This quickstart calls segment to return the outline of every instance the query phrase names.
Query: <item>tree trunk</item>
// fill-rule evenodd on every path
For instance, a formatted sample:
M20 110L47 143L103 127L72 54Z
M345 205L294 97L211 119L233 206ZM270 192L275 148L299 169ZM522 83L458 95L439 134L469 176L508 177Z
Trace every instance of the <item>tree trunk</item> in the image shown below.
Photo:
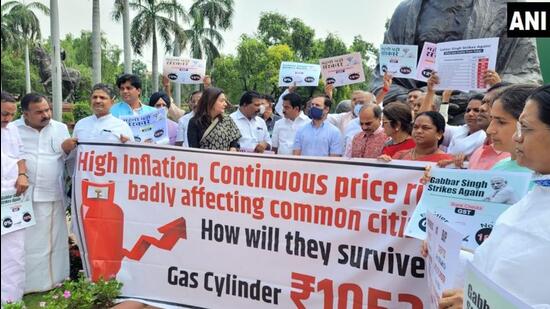
M52 73L51 77L52 79L52 96L53 114L53 118L58 121L62 121L62 81L61 62L60 45L59 22L59 17L58 0L50 0L50 19L51 31L52 57L52 67L51 65Z
M130 29L129 6L129 0L123 0L123 36L124 44L123 42L124 54L124 72L128 74L132 74L132 53L130 41Z
M181 107L181 84L177 83L173 83L173 87L172 87L174 90L173 94L174 102L178 107ZM179 41L178 43L175 39L174 46L174 50L173 55L176 56L180 56ZM174 10L173 16L174 22L178 23L176 10L175 12ZM176 0L172 0L174 4L177 4Z
M152 34L153 32L153 43L152 58L153 56L152 63L152 91L153 93L158 91L158 59L157 44L156 25L153 25Z
M32 91L31 86L30 68L29 51L29 46L28 42L25 42L25 77L26 93L30 93Z
M92 83L95 84L102 82L102 75L101 68L102 70L101 55L101 36L100 17L100 13L99 0L93 0L92 30L92 64L93 70Z

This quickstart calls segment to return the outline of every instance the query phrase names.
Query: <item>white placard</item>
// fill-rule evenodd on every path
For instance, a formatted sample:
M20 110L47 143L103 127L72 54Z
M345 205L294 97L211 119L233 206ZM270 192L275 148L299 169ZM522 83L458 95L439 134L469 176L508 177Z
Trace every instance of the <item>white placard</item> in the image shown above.
M336 87L346 85L364 82L365 81L365 77L360 53L358 52L334 57L321 59L319 60L321 67L321 73L325 84L332 84Z
M293 85L294 83L298 86L318 86L319 82L320 71L321 71L320 65L316 64L312 64L291 62L282 62L280 67L279 78L279 86L284 86L288 87Z
M27 194L16 196L16 190L10 190L1 193L1 217L2 221L1 234L2 235L28 227L36 224L31 200L30 199L30 194ZM27 192L31 192L28 189Z
M436 59L436 70L441 82L436 86L436 90L443 90L482 91L490 88L483 80L484 74L489 70L495 70L497 57L497 53L499 38L483 38L481 39L466 40L446 42L437 44Z
M205 75L206 69L206 60L202 59L190 59L179 57L166 57L164 61L163 70L163 75L173 82L177 83L186 84L201 84Z
M380 54L379 58L380 68L380 74L383 75L386 71L391 74L395 78L415 78L416 76L418 46L414 45L381 44L380 49Z

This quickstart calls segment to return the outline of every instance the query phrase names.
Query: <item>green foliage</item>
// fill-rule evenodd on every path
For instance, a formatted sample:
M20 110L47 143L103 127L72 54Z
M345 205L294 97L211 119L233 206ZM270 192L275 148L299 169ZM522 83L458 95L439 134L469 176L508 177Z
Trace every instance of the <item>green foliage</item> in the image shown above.
M94 283L90 281L82 275L75 281L67 280L59 287L51 291L45 298L45 308L52 309L59 309L80 308L84 309L109 308L114 305L114 301L120 294L122 284L114 279L107 281L101 279Z
M345 44L339 37L334 34L330 33L325 39L324 41L322 57L323 58L331 57L345 54L348 52L347 48Z
M22 96L26 93L25 86L25 70L24 57L22 53L9 47L1 53L1 77L2 89L14 95ZM44 88L40 81L37 67L31 64L31 86L34 91L40 92L44 92Z
M286 16L275 12L262 12L260 18L258 29L258 37L264 44L268 45L281 44L287 42L289 34L289 24L287 20Z
M92 114L92 111L90 106L88 102L77 102L74 106L72 114L73 114L74 121L77 122L82 119Z
M71 112L63 112L62 115L62 122L66 124L73 124L75 123L75 119L73 113Z

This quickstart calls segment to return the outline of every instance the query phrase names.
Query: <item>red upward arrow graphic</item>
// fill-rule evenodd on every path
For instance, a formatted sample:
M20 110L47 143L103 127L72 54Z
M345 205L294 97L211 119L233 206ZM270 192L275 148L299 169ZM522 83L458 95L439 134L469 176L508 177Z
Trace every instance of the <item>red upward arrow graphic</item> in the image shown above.
M145 235L140 236L140 237L130 252L129 250L123 249L123 253L127 258L138 261L142 258L151 245L153 245L158 248L170 251L175 245L179 239L186 239L186 223L184 218L181 217L157 229L157 230L164 235L159 239Z

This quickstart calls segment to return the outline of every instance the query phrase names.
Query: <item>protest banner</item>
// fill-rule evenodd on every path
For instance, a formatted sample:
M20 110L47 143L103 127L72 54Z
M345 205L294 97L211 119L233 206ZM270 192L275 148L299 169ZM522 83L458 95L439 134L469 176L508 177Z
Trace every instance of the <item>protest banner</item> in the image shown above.
M279 87L288 87L296 84L296 86L318 86L319 82L320 71L321 71L320 65L316 64L312 64L291 62L281 62L279 74Z
M472 262L468 261L466 265L466 270L464 290L464 298L463 309L491 308L506 309L528 309L533 307L527 304L512 294L508 292L494 282L479 270L476 267Z
M436 65L436 54L437 44L432 43L428 42L424 42L424 45L420 57L417 68L417 73L416 80L427 82L431 75L435 71Z
M436 90L447 90L445 89L468 91L483 91L489 88L489 85L484 82L483 77L488 70L495 70L497 57L497 53L499 38L481 38L483 39L464 40L438 43L436 49L436 69L437 73L440 78L440 83L436 86Z
M36 224L36 223L32 206L32 202L30 199L30 193L17 196L16 193L16 189L2 192L1 197L1 217L2 221L1 234L2 235L28 227ZM33 190L27 190L27 192L31 192Z
M405 225L422 192L422 186L418 182L424 171L423 165L384 164L372 161L314 158L298 158L177 148L142 144L80 143L78 149L73 186L74 198L73 213L78 225L77 234L82 244L82 254L87 274L93 279L114 277L123 282L122 299L136 299L166 308L192 306L214 308L261 308L277 306L283 308L316 308L374 307L423 309L428 299L424 260L420 255L421 241L403 236Z
M167 110L162 108L146 114L131 116L120 116L120 119L128 123L133 132L135 141L138 142L145 142L159 144L168 144L169 140L167 126Z
M414 45L383 44L382 44L380 47L379 63L380 67L380 73L382 76L386 72L391 73L394 78L415 78L417 75L416 71L417 63L418 46Z
M205 75L206 69L206 60L202 59L189 59L181 57L175 57L167 56L164 61L163 68L163 75L167 77L171 81L176 83L185 84L201 84Z
M439 308L439 299L443 296L443 291L453 288L453 284L455 280L457 269L461 265L459 259L461 244L463 236L443 220L432 213L428 211L427 216L427 243L428 247L427 268L427 272L428 288L430 292L430 308Z
M346 85L364 82L365 78L360 52L353 53L329 58L320 59L321 73L325 84L332 84L336 87Z
M527 173L494 171L486 171L482 172L470 170L444 169L433 168L431 172L430 182L426 186L419 204L406 228L405 235L421 239L425 238L426 230L425 223L427 210L448 221L451 226L464 235L462 246L467 249L473 250L479 246L490 234L498 216L513 204L520 200L527 192L531 174Z

